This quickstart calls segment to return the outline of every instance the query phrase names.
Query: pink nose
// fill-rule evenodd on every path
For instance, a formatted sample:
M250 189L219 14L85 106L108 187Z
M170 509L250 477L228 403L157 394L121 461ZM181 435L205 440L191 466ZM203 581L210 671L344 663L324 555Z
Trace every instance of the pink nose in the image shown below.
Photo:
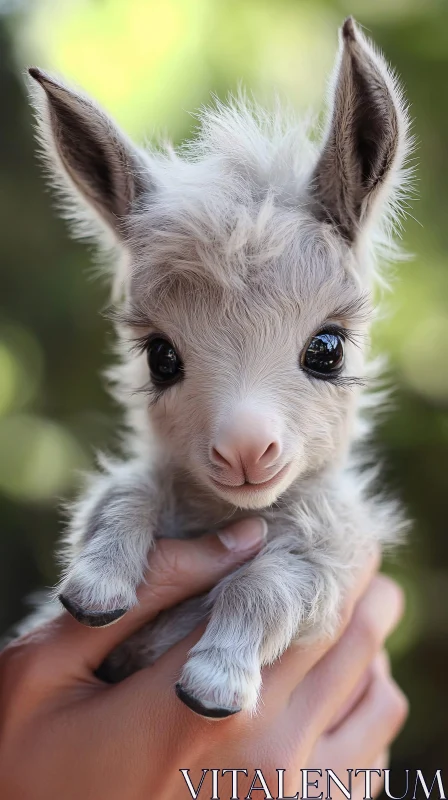
M281 455L282 450L280 442L273 429L272 421L258 415L241 413L229 424L222 426L211 449L211 460L217 466L230 478L240 481L262 482L275 474L275 467Z

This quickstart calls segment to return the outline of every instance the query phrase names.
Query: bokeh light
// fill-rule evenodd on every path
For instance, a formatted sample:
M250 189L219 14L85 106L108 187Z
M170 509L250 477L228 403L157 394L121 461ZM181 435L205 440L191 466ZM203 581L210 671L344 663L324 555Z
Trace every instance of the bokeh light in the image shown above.
M0 451L8 454L8 458L0 460L0 490L16 499L27 501L57 500L62 494L72 487L77 472L88 465L80 446L68 430L52 421L34 416L35 415L14 415L0 419Z

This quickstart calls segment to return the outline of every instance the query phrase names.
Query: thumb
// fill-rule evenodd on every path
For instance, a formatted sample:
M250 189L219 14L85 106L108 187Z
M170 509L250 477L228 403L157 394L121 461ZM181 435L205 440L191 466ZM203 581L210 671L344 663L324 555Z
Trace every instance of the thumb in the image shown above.
M256 517L240 520L224 528L216 534L202 537L194 540L181 540L169 539L159 540L149 560L149 568L145 582L138 592L140 603L147 608L154 605L158 612L191 596L198 595L211 588L223 577L231 572L238 566L255 555L259 551L265 540L267 532L267 524L264 519Z
M145 580L138 591L138 605L109 627L93 629L80 625L67 612L49 625L54 627L50 638L71 656L72 661L95 671L111 650L155 617L161 611L177 604L190 597L201 594L211 588L222 578L255 555L262 548L267 532L267 523L263 518L251 517L231 524L217 533L192 540L162 539L157 541L155 548L149 556L149 565Z

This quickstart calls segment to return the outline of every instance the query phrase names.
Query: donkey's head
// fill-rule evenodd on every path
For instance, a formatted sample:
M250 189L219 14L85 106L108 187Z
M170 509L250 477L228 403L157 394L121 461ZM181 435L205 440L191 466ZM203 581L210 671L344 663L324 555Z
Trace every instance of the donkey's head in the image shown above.
M349 19L342 28L340 50L331 88L331 109L322 147L313 146L304 129L277 111L267 115L243 99L203 111L197 139L177 153L147 152L134 147L95 104L35 69L29 71L45 91L38 106L46 153L71 201L79 201L114 237L122 252L123 307L120 318L124 347L129 338L137 340L127 348L120 383L139 393L129 400L137 427L150 420L153 432L173 461L222 498L246 509L269 505L296 479L333 465L349 445L358 389L364 370L364 345L369 309L374 233L395 197L408 144L408 123L398 88L386 65Z

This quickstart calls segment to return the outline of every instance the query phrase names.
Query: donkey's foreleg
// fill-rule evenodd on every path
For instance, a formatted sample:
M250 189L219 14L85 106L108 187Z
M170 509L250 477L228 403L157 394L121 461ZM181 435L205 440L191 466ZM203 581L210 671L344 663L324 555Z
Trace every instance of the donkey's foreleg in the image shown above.
M141 465L124 464L113 468L109 474L98 476L88 492L77 504L69 527L68 546L68 565L57 591L60 600L67 610L82 623L95 628L113 623L136 603L136 589L143 579L147 563L148 552L153 542L153 513L154 495L149 474Z
M286 541L283 550L276 541L274 551L269 551L269 546L251 562L220 583L212 593L214 604L209 624L203 636L191 651L177 687L177 695L197 713L210 717L224 717L243 710L255 711L261 683L261 667L274 661L287 649L293 640L313 630L321 635L335 629L341 597L341 587L333 568L322 559L302 554Z

